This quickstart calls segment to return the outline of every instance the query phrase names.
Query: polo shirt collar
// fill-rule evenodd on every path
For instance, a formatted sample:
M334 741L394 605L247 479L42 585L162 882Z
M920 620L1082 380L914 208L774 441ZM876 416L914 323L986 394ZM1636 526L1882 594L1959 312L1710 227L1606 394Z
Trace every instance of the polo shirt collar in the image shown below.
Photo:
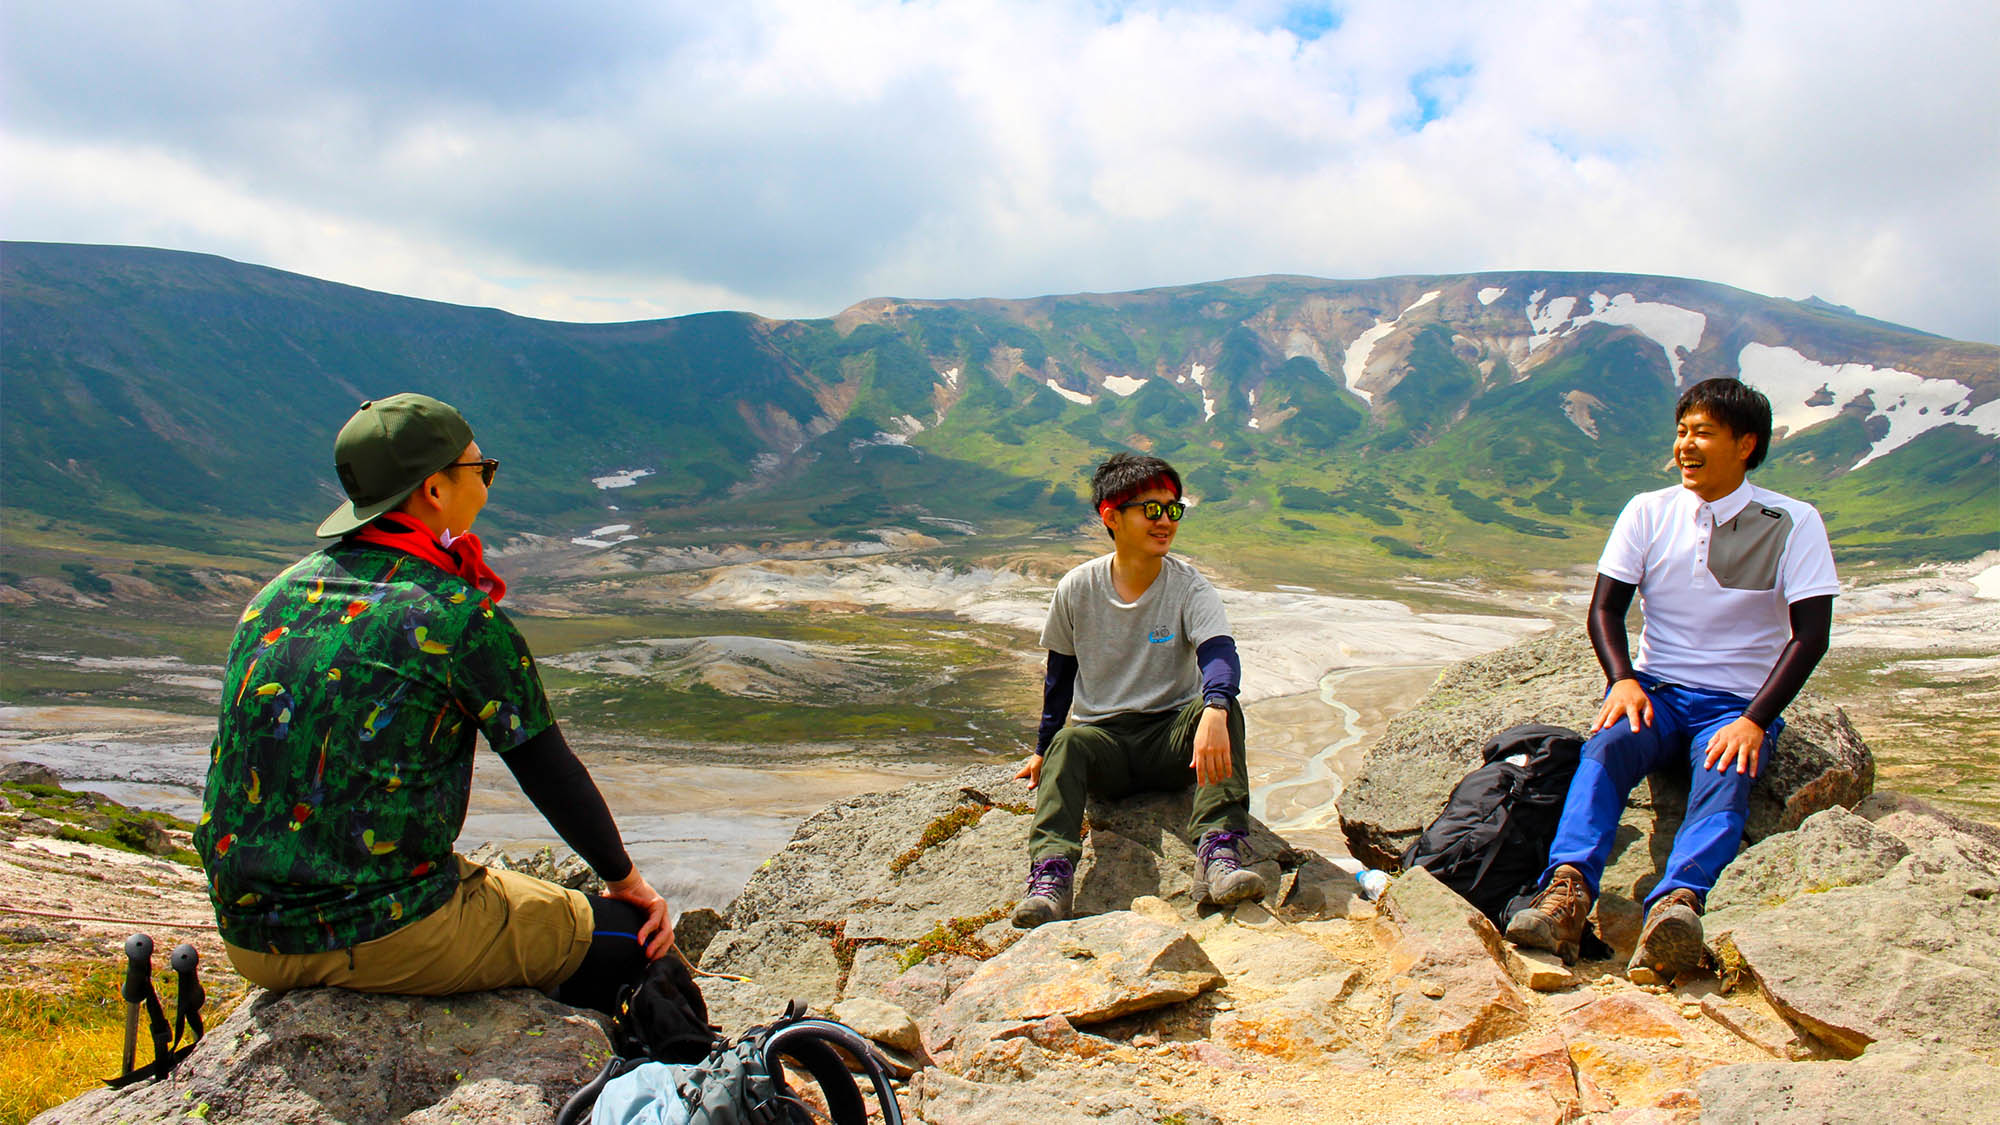
M1687 496L1693 503L1697 519L1704 506L1711 514L1716 525L1724 524L1735 518L1749 503L1753 496L1753 486L1746 478L1738 488L1717 501L1707 502L1691 492Z

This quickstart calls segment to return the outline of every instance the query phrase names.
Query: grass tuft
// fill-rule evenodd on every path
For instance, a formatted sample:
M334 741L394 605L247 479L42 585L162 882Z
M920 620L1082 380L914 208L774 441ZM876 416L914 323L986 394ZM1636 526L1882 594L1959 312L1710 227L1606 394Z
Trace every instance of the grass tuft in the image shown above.
M987 960L999 952L975 935L977 931L997 921L1008 913L1010 906L1001 906L978 915L946 919L903 952L899 966L905 971L935 954L950 954L966 956L978 960Z
M118 1073L123 1039L124 1005L119 993L124 973L114 966L75 964L51 971L50 976L68 983L57 991L29 988L0 988L0 1125L20 1125L47 1109L87 1092ZM142 1023L137 1063L144 1066L151 1058L150 1038ZM170 990L169 974L156 974L155 989Z
M926 826L916 844L890 861L888 866L891 873L899 875L918 860L925 852L946 842L967 828L977 824L994 805L979 803L966 803L935 819Z

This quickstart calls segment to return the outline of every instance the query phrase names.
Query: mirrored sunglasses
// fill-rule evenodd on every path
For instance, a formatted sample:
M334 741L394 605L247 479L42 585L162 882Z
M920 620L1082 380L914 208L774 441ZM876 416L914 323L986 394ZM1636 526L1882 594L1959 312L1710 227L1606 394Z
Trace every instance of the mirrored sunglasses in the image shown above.
M1157 521L1163 515L1172 522L1179 522L1186 512L1186 504L1179 500L1168 502L1153 500L1135 500L1118 505L1118 510L1122 511L1136 507L1140 509L1143 517L1150 521Z

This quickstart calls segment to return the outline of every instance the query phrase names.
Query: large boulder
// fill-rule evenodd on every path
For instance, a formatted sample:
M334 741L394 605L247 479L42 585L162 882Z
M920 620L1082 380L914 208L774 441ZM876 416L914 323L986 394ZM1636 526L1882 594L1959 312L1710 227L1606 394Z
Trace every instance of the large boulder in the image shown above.
M1018 937L1004 917L1024 889L1033 794L1003 765L976 768L954 778L843 800L806 819L789 843L752 876L700 958L702 969L739 975L823 1009L848 996L885 994L896 963L912 964L936 953L991 957ZM1183 837L1191 800L1187 790L1090 804L1074 905L1078 917L1126 911L1139 899L1159 899L1190 922L1200 913L1193 849ZM1344 910L1354 881L1317 854L1293 849L1259 823L1252 822L1245 857L1271 888L1264 905L1294 917Z
M1393 720L1340 800L1341 824L1354 857L1371 866L1394 870L1403 850L1443 808L1452 787L1481 761L1479 751L1489 738L1512 726L1534 722L1587 731L1604 690L1603 678L1583 629L1565 626L1447 669L1416 707ZM1786 710L1786 728L1751 794L1745 837L1752 842L1796 827L1814 813L1834 806L1852 806L1873 790L1874 758L1839 708L1807 691ZM1597 925L1605 938L1623 954L1636 938L1642 900L1658 878L1686 807L1687 772L1663 771L1645 780L1630 794L1601 888Z
M948 1051L964 1054L966 1031L976 1025L1033 1022L1059 1015L1073 1027L1100 1023L1130 1014L1186 1001L1224 982L1215 965L1186 930L1127 911L1046 924L1031 932L975 972L926 1022L924 1040L933 1053Z
M1704 1122L1731 1125L1939 1125L1946 1123L1990 1121L2000 1097L2000 1069L1965 1051L1933 1043L1906 1042L1876 1047L1852 1062L1742 1064L1713 1068L1700 1075L1697 1087Z
M36 1117L37 1125L124 1125L143 1122L252 1122L282 1125L338 1121L354 1125L425 1125L467 1120L545 1125L567 1098L592 1077L611 1050L598 1020L532 990L518 989L438 998L374 995L321 987L275 995L256 989L206 1036L166 1080L115 1090L96 1090Z
M1880 794L1858 807L1859 815L1823 812L1791 839L1767 839L1737 859L1745 874L1717 886L1724 907L1712 916L1708 935L1726 969L1751 976L1776 1010L1838 1054L1854 1058L1876 1041L1941 1035L1954 1046L1981 1051L2000 1049L2000 830L1951 815L1900 795ZM1792 872L1791 883L1769 877L1772 872Z
M1503 969L1504 939L1489 919L1421 867L1398 876L1384 899L1401 935L1388 952L1391 1000L1387 1030L1389 1049L1415 1056L1449 1055L1522 1031L1530 1021L1530 1006Z

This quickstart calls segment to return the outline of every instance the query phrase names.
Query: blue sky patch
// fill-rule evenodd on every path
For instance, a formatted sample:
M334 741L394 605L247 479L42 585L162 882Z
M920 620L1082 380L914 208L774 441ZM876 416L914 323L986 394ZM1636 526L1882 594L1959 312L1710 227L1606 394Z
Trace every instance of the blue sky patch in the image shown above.
M1420 131L1430 123L1448 115L1463 101L1473 67L1469 62L1460 61L1419 71L1409 79L1408 89L1416 107L1416 114L1407 120L1409 131Z
M1339 28L1342 20L1331 4L1319 3L1302 3L1286 9L1281 25L1303 42L1311 42Z

